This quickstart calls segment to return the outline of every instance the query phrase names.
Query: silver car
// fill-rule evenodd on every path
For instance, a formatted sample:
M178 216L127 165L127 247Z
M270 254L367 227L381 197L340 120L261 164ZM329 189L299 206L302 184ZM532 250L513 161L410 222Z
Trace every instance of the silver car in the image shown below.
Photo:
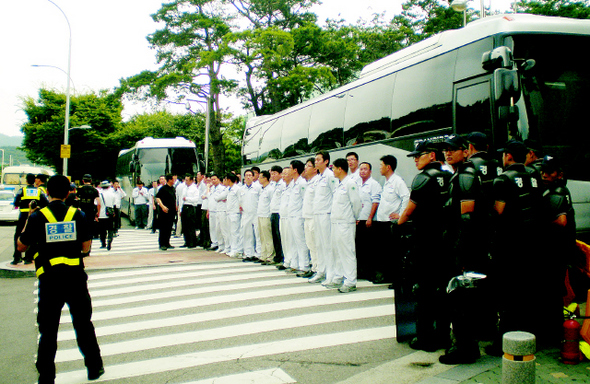
M14 204L15 195L14 191L10 190L0 190L0 221L14 221L14 222L18 221L19 215L19 210L14 207L13 202Z

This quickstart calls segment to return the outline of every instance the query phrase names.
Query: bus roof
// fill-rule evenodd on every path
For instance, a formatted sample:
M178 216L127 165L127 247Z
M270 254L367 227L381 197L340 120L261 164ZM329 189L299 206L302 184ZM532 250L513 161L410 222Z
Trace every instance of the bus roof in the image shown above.
M119 152L119 157L124 154L136 149L147 148L196 148L195 143L183 137L169 138L160 138L146 137L143 139L138 141L133 148L128 149L124 149Z
M40 174L53 175L54 172L45 168L41 167L32 166L26 165L21 166L5 166L2 172L5 174L28 173L36 174Z
M525 14L507 14L488 17L471 22L464 28L446 31L419 42L365 66L361 73L360 78L350 83L275 114L253 117L247 121L246 127L252 127L331 97L342 93L350 89L396 71L400 69L441 54L493 35L517 33L521 32L538 33L579 34L590 35L590 21L576 19Z

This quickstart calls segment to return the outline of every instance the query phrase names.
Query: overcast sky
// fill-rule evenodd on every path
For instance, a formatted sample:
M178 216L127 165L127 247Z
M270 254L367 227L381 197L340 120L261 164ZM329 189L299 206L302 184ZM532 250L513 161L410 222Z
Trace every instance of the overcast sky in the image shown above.
M72 94L113 88L119 84L119 79L157 68L153 51L149 49L146 36L156 30L157 26L149 16L160 8L163 0L53 0L67 16L71 27L72 41L72 53L71 66ZM69 32L66 20L58 8L47 0L3 0L0 9L0 37L3 56L0 60L0 133L12 136L22 135L19 128L27 118L21 108L21 98L28 96L36 98L39 88L48 87L65 93L66 79L67 63ZM327 18L343 18L352 23L360 17L370 19L372 14L384 12L390 17L401 12L401 0L323 0L323 4L313 9L321 22ZM510 0L495 0L494 8L507 9ZM123 116L127 118L137 110L126 108ZM32 65L46 65L62 68L42 67L32 67Z

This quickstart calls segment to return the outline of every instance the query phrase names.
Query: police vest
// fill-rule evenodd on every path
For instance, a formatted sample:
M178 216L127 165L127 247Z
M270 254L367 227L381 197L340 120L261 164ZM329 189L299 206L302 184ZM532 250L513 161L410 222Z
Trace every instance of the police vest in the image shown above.
M48 222L45 225L45 236L47 244L54 244L62 242L73 241L77 241L76 223L74 219L77 209L73 207L69 207L67 213L62 221L58 221L48 207L39 210L44 215ZM66 256L57 256L44 261L42 264L37 262L38 253L35 257L36 272L36 276L40 277L47 269L57 265L74 266L80 266L81 264L79 255L74 258Z
M28 187L23 187L22 192L23 196L22 196L20 201L19 208L20 212L25 212L25 213L30 211L29 205L31 201L40 201L43 191L39 188L32 186L26 186Z

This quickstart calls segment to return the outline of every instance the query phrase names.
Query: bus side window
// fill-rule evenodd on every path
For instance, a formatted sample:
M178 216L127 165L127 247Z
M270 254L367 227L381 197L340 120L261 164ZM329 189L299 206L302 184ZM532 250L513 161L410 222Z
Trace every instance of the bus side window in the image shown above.
M260 126L254 126L246 129L243 140L244 144L243 151L243 164L249 164L256 163L258 160L259 147L260 133Z
M312 110L309 127L309 134L310 152L314 153L320 150L329 150L342 147L344 145L343 134L344 119L347 100L347 93L343 93L333 96L313 105Z
M281 149L281 137L284 120L284 116L263 124L260 130L261 134L260 139L259 159L258 162L271 161L281 159L283 156Z
M285 116L281 137L281 148L284 158L310 153L308 141L311 107L307 107L293 112Z
M457 86L455 98L455 122L456 132L460 134L465 134L476 130L485 133L489 138L493 138L492 129L492 118L490 98L491 91L491 87L489 79L479 79L476 81L471 81Z
M402 70L397 73L393 98L392 127L392 137L398 137L438 129L452 127L452 85L453 81L456 51L452 51Z
M344 134L345 146L355 145L373 141L386 139L390 137L391 133L390 123L395 74L387 76L362 85L349 91L345 117L345 129Z

